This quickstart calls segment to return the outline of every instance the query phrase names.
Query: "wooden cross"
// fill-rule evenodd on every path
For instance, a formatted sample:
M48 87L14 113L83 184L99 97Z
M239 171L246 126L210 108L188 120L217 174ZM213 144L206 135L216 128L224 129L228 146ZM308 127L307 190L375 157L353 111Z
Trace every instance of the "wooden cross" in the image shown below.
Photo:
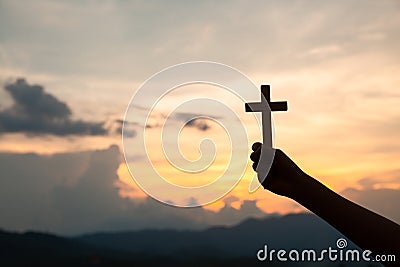
M270 85L261 85L261 91L262 95L261 98L261 102L245 103L245 112L262 112L262 117L263 139L263 144L267 147L272 147L272 136L271 115L271 111L288 111L288 106L286 101L275 102L271 102L270 97ZM269 110L268 108L269 105Z

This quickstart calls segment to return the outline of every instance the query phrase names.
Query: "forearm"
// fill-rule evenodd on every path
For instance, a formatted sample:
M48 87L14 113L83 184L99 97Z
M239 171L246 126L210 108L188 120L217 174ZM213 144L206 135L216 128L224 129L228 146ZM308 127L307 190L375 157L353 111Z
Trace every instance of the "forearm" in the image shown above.
M400 242L400 226L393 222L354 203L342 197L326 187L318 181L307 175L305 173L301 180L305 182L299 187L301 191L295 192L292 198L299 203L329 223L361 248L370 250L375 254L396 254L396 259L400 260L399 250Z

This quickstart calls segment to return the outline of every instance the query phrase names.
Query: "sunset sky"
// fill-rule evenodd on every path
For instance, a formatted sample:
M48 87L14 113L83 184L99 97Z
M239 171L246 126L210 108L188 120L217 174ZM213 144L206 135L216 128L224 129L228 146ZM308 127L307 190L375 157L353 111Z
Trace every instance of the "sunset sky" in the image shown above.
M253 193L247 192L253 173L249 159L244 176L236 187L222 199L201 208L185 209L168 206L150 199L135 183L129 173L122 154L121 125L130 99L143 82L152 75L172 65L190 61L213 61L231 66L241 71L257 85L271 84L272 100L288 100L290 111L274 114L275 146L282 149L305 171L335 191L399 223L400 212L397 206L400 200L400 16L400 2L396 1L208 1L0 1L0 228L11 230L33 229L68 234L102 230L138 229L149 227L170 228L204 227L217 224L234 224L250 216L257 217L272 213L284 214L304 210L294 202L261 189ZM204 120L183 128L179 145L182 152L190 161L199 158L198 145L203 138L212 137L218 152L213 166L204 173L188 177L176 171L160 153L159 132L167 112L186 98L203 96L222 99L240 114L241 121L229 122L235 127L246 126L249 130L249 143L260 138L258 125L252 115L244 113L242 103L219 88L204 85L200 90L183 88L165 98L161 107L152 114L146 132L156 140L147 147L156 169L174 182L185 186L200 185L210 182L229 165L229 137L217 122ZM131 140L137 140L139 128L130 120ZM136 168L145 162L139 154L133 160ZM183 126L184 117L174 117L177 127ZM211 114L212 110L200 114Z

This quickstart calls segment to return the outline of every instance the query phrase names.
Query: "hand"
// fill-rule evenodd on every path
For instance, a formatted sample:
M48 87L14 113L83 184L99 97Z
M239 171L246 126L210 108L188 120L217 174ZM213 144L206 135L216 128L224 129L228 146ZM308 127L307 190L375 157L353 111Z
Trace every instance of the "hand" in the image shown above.
M268 174L265 179L258 179L262 181L262 186L267 189L276 194L294 199L294 198L301 188L304 182L308 177L285 153L279 149L275 149L275 154L272 165ZM252 147L253 151L249 158L253 161L253 168L255 172L259 162L261 152L262 144L258 142L255 142Z
M344 198L325 186L317 180L306 174L281 150L276 149L272 165L266 179L260 179L264 188L269 190L279 195L285 196L294 200L323 219L364 250L368 249L373 252L373 255L395 255L396 260L400 255L399 247L400 233L400 226L397 224L379 215ZM256 170L259 163L262 145L261 143L255 143L252 147L253 152L250 157L254 162L253 169ZM385 262L385 266L399 266L397 262Z

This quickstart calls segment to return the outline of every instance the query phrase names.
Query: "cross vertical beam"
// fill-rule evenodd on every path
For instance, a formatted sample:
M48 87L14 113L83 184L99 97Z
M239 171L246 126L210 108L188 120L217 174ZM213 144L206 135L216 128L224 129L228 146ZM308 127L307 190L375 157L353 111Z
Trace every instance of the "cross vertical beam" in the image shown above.
M245 103L245 112L262 112L262 122L263 140L263 144L267 146L272 148L272 133L271 116L271 112L276 111L287 111L288 109L287 101L271 102L270 97L270 85L261 85L261 102Z

